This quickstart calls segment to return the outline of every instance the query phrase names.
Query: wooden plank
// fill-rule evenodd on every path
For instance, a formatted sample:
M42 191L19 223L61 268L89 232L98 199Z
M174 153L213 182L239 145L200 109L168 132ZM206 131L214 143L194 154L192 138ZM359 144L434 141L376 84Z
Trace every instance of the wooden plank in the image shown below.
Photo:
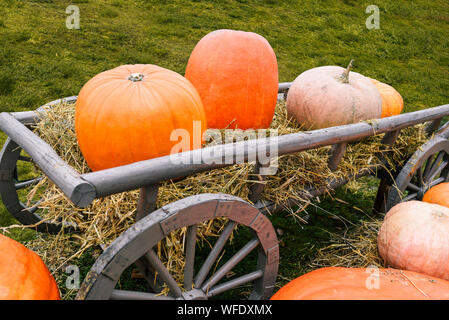
M39 116L43 113L45 112L44 106L45 107L51 107L57 104L59 104L63 102L72 103L76 102L77 98L77 96L70 96L72 97L67 97L60 99L52 101L42 106L36 110L35 111L13 112L10 114L20 122L26 124L31 124L35 123L39 120Z
M307 132L302 132L262 139L258 139L208 147L178 154L176 163L171 155L134 163L128 165L81 175L84 179L94 185L99 197L140 188L142 186L174 178L232 165L236 161L227 161L226 155L233 155L233 159L241 159L245 162L257 160L259 155L265 151L277 149L276 156L284 155L317 148L329 145L358 140L371 136L397 130L420 123L437 119L449 113L449 105L441 106L391 117ZM195 164L191 159L202 159Z
M94 187L89 183L81 178L81 177L75 170L62 160L50 146L22 124L9 113L0 113L0 129L6 133L10 138L18 144L31 156L33 160L39 167L61 190L77 207L84 207L88 205L94 200L96 195Z
M344 143L340 143L333 146L330 152L330 154L328 162L328 166L331 171L336 171L341 160L346 150L347 145L348 143L346 142L342 142Z

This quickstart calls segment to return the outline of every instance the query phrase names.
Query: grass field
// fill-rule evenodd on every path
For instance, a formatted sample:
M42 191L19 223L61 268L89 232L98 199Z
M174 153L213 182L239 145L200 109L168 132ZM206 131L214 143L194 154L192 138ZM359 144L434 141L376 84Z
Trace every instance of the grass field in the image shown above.
M345 0L338 1L252 0L189 1L171 0L146 1L104 0L67 1L57 0L0 0L0 111L17 111L34 109L47 102L58 98L77 94L85 82L99 72L124 64L149 63L159 65L183 74L190 54L196 43L206 34L217 29L235 29L255 32L265 37L275 50L278 60L280 82L291 81L304 70L323 65L335 65L346 66L351 59L355 59L354 71L393 85L403 96L406 112L449 103L449 3L445 0L425 1L367 1ZM310 209L311 219L309 225L301 225L282 215L271 218L275 227L283 230L279 281L283 283L305 272L307 263L314 255L317 248L325 244L330 232L344 232L350 225L365 217L356 207L370 215L377 181L373 179L365 179L355 184L341 188L335 195L340 201L327 198L315 202L316 209ZM78 5L80 12L80 30L66 28L66 7L71 4ZM367 17L366 6L376 4L380 10L380 28L369 30L365 24ZM21 242L35 237L34 231L16 229L10 235ZM0 227L16 223L0 202ZM6 137L0 132L0 144Z

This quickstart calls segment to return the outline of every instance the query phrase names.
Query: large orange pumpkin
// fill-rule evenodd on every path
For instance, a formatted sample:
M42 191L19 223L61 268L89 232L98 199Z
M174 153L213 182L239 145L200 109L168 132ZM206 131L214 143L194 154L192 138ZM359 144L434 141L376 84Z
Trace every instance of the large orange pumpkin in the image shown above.
M60 296L58 288L54 279L45 265L38 255L21 244L14 240L0 234L0 300L59 300Z
M425 193L422 201L430 203L438 204L449 208L449 182L444 182L446 183L441 183L431 188Z
M268 128L272 121L277 100L278 86L278 68L276 56L271 46L265 38L255 33L230 30L218 30L208 34L199 41L190 56L186 70L185 77L192 82L197 89L203 101L209 128L229 128L252 129Z
M378 90L381 96L382 100L382 111L381 118L393 116L398 115L402 112L403 108L403 101L402 97L396 89L389 85L381 82L375 79L370 79Z
M172 71L153 65L125 65L100 73L87 82L80 92L76 104L76 115L75 120L76 134L79 146L88 165L93 171L115 167L170 154L172 150L180 141L171 141L171 135L174 129L184 129L190 135L190 149L201 147L202 136L207 127L206 119L201 99L193 85L182 76Z
M337 66L324 66L311 69L302 73L295 79L290 88L288 94L286 104L287 111L290 117L295 119L307 130L324 128L354 123L364 120L380 118L382 109L382 100L378 91L374 85L367 77L355 72L350 72L351 63L347 69Z
M386 264L395 268L410 270L449 280L449 208L435 204L418 201L409 201L395 205L386 215L378 235L378 247L380 256L385 260Z
M449 281L444 280L410 271L399 270L388 268L371 269L363 268L353 268L329 267L315 270L291 281L279 290L270 300L422 300L435 299L445 300L449 299Z

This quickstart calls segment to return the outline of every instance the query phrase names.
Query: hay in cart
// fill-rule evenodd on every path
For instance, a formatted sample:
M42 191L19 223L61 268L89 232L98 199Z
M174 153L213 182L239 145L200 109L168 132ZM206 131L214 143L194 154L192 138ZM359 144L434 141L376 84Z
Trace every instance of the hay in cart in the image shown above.
M348 144L346 151L336 170L329 169L328 162L330 146L278 157L278 171L263 182L265 188L261 196L288 211L294 218L301 220L302 214L310 203L308 191L309 187L321 189L326 193L332 192L329 180L354 179L355 175L363 170L374 171L383 163L386 169L401 166L427 139L424 124L402 129L394 147L387 150L381 142L383 134L367 138L362 141ZM38 205L42 211L41 216L46 220L57 220L69 224L76 224L78 232L72 235L65 235L63 230L58 236L40 236L30 245L40 253L51 270L59 271L73 259L80 257L87 249L97 247L106 247L135 222L136 210L139 194L138 190L114 195L94 200L91 205L83 209L76 208L48 178L44 177L38 184L28 188L28 207L37 197L42 200ZM250 185L254 183L253 176L254 163L243 163L188 176L181 180L171 180L163 182L159 189L157 208L186 197L204 193L222 193L235 195L249 202ZM34 131L56 151L60 157L80 173L88 173L89 169L79 150L74 129L74 105L69 103L61 103L48 109L44 116L33 127ZM157 253L177 282L182 284L184 263L183 257L185 233L185 227L158 244ZM279 101L271 127L280 135L298 132L302 129L287 118L284 102ZM223 221L205 223L199 227L198 234L199 242L209 246L207 239L219 234L224 225ZM295 199L296 206L292 208L288 200ZM61 277L56 273L57 280L62 281ZM382 163L379 154L384 159Z

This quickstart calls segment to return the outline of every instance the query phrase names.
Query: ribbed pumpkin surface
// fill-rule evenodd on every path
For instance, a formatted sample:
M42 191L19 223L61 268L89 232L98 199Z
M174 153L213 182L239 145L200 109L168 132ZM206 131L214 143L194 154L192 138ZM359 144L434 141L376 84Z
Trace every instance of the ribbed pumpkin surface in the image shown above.
M266 39L256 33L230 30L218 30L208 34L199 41L190 56L186 70L185 77L193 83L200 95L204 105L209 128L228 128L253 129L268 128L272 121L277 100L278 86L278 67L275 53Z
M59 300L60 296L56 283L49 271L39 256L18 242L5 236L0 233L0 300Z
M182 129L190 139L183 151L201 147L202 135L206 129L207 125L202 102L196 90L191 83L182 76L172 71L153 65L124 65L113 69L100 73L87 82L80 92L76 104L75 128L79 146L89 166L93 171L115 167L157 157L168 155L172 152L172 148L180 142L179 136L171 136L175 129ZM134 75L141 75L141 79L133 81L129 79Z
M382 118L391 116L398 115L402 112L403 108L403 101L402 97L396 89L389 85L374 79L370 79L376 87L381 95L382 101L382 112L381 116Z
M329 267L315 270L291 281L279 290L270 300L410 300L433 299L449 299L449 282L429 276L413 272L394 269L377 269L379 274L371 273L375 270L363 268L351 268Z
M396 204L386 215L378 236L378 247L380 255L388 265L396 268L414 271L449 280L449 208L440 205L418 201L410 201Z

